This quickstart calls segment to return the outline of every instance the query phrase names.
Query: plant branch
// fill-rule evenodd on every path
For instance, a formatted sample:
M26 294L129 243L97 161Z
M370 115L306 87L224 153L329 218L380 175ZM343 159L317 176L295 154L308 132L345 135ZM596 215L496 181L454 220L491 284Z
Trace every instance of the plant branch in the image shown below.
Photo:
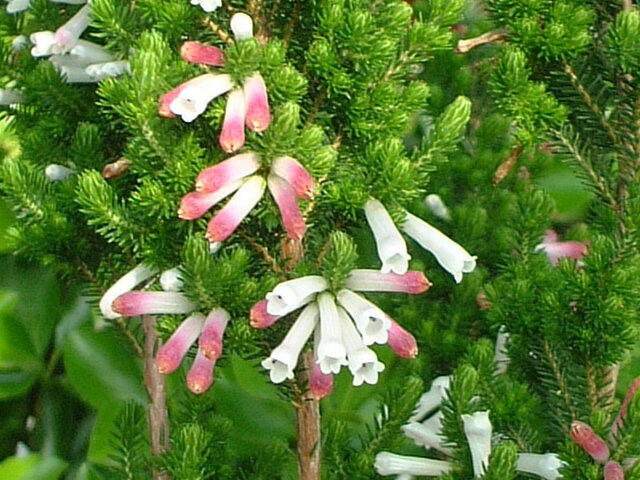
M296 409L298 466L299 480L321 480L320 432L320 416L319 403L307 388L303 394L298 393ZM307 383L313 363L313 350L309 350L303 355L304 367L300 380L303 384Z
M509 31L502 29L492 31L487 32L477 37L459 40L455 50L455 53L461 54L466 53L475 48L483 45L499 41L504 41Z
M493 185L496 186L500 184L513 168L523 151L523 147L520 145L515 145L512 149L507 157L499 166L496 170L493 177Z

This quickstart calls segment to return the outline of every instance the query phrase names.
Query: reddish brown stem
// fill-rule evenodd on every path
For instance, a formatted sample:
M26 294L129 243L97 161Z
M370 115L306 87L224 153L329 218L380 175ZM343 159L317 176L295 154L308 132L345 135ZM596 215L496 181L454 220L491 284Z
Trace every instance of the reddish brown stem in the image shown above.
M296 411L297 433L298 442L297 446L298 456L298 468L300 480L321 480L320 431L320 416L319 403L308 389L300 396ZM308 382L308 376L313 364L313 352L310 350L304 354L304 363L305 369L301 377L302 384L306 385Z
M145 315L141 317L145 337L144 344L144 380L150 398L150 402L147 409L147 414L150 436L151 454L156 456L169 450L169 435L168 416L166 404L166 389L164 377L157 370L154 359L156 347L161 346L155 326L156 321L154 316ZM153 480L168 480L169 476L162 472L153 470Z

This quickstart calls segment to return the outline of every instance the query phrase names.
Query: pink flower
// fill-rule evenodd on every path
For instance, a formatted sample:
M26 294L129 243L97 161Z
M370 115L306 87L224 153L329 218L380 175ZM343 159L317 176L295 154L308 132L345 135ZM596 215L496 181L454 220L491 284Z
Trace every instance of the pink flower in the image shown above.
M270 114L266 88L263 78L259 73L254 73L252 76L245 80L243 88L246 106L246 117L245 121L248 128L252 131L260 133L265 131L269 125L270 121Z
M186 378L187 386L192 393L197 394L202 394L210 387L213 381L213 372L216 360L217 359L209 359L199 350Z
M91 22L90 13L91 15L91 8L89 3L80 9L72 18L59 28L56 31L54 36L55 44L52 49L53 54L63 53L67 52L73 48L78 41L80 36Z
M624 471L622 467L619 463L614 461L610 461L605 465L604 472L604 480L624 480Z
M603 464L609 459L610 452L608 447L602 438L596 434L590 426L580 421L574 421L571 426L570 436L573 440L578 445L597 462Z
M346 287L356 291L383 292L402 292L410 294L419 294L425 292L430 288L431 284L422 272L414 271L410 271L402 275L391 273L384 274L377 270L357 269L351 271L349 278L344 282Z
M156 355L156 364L158 371L162 374L169 374L175 371L179 366L190 347L196 340L201 331L205 319L202 314L196 313L186 318L162 347L158 351Z
M169 314L181 314L188 313L194 310L196 305L189 300L183 294L176 292L159 292L133 291L121 295L112 302L111 309L115 312L126 317L130 317L142 315Z
M275 158L272 164L272 172L285 180L290 184L298 198L309 200L313 198L315 187L313 179L303 166L296 160L287 156Z
M331 393L333 389L333 374L324 374L316 358L313 364L309 380L309 388L313 396L316 400L320 400Z
M184 83L166 93L160 98L158 110L158 114L163 117L168 118L175 118L176 114L172 112L170 106L173 101L177 98L180 93L187 85L187 83Z
M293 240L301 240L306 231L306 226L304 220L297 204L294 191L289 184L283 179L276 175L269 175L267 182L268 187L271 194L279 208L285 229L289 238Z
M393 351L399 356L403 358L415 358L418 353L418 346L415 337L405 330L393 320L389 318L391 325L388 331L388 342Z
M187 41L182 44L180 51L181 56L186 62L219 67L225 65L224 55L223 51L216 47L207 45L194 41Z
M548 230L546 233L542 243L535 247L535 251L544 251L553 266L556 266L561 258L568 257L579 261L582 257L588 253L587 244L583 242L570 241L562 242L557 242L557 235L553 230Z
M220 145L225 152L230 153L235 152L243 146L245 141L244 127L246 111L245 101L243 92L239 89L235 89L229 95L227 102L222 129L219 139Z
M196 180L196 191L211 193L227 185L254 173L259 169L259 156L254 153L246 153L233 156L224 161L219 163L200 172Z
M229 315L225 310L219 309L215 309L210 312L205 321L198 341L199 349L206 358L210 360L217 360L220 356L222 352L222 338L229 319Z
M283 316L279 315L272 315L267 312L268 300L263 300L256 303L252 308L250 312L250 325L254 328L260 329L264 329L269 327Z
M199 218L204 215L207 211L236 190L243 184L237 180L236 182L228 184L213 192L201 192L199 191L191 192L183 197L177 213L179 217L184 220L193 220Z

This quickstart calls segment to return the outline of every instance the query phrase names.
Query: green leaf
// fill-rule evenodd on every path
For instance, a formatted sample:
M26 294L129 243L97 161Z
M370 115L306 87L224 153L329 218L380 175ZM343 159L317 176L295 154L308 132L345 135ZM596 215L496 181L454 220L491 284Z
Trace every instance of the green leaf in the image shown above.
M38 454L30 454L25 457L10 457L4 460L0 465L0 477L4 480L55 480L61 477L61 476L67 468L67 463L56 457L44 457Z
M113 433L115 429L115 421L122 407L120 403L104 404L99 410L92 430L87 456L87 460L94 464L105 465L112 463L110 456L116 454L113 448Z
M98 408L119 401L132 400L143 405L147 401L147 396L143 386L142 369L141 361L132 355L127 353L123 339L112 328L101 331L95 331L92 325L87 324L69 333L63 349L63 360L70 381L80 397L94 408Z

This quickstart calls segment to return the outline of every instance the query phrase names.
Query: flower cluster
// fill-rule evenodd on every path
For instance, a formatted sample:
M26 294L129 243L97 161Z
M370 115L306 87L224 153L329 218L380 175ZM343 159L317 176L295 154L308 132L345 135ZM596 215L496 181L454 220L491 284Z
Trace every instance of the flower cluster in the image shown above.
M196 180L195 191L189 193L182 198L178 213L179 218L191 220L201 217L212 207L229 195L235 192L231 199L210 221L207 228L206 238L213 244L221 242L229 237L262 197L266 184L279 209L288 237L294 240L301 240L306 230L305 223L295 198L311 200L314 193L314 183L312 178L300 163L291 157L283 156L272 161L271 171L266 180L259 175L255 175L260 166L260 157L254 153L245 153L230 158L200 172Z
M161 116L172 118L178 116L185 122L190 123L203 113L212 100L230 91L227 101L221 134L219 140L220 145L225 152L232 153L240 149L245 143L244 124L252 131L260 133L266 130L270 122L270 114L266 87L262 76L257 72L244 80L242 87L236 87L229 74L217 74L207 73L196 77L180 85L162 96L158 111ZM191 63L219 67L224 65L224 53L216 47L204 45L197 42L186 42L181 49L182 58ZM237 42L253 37L253 26L251 18L243 13L235 13L231 20L231 28Z
M442 434L442 413L439 407L446 398L451 379L447 376L435 378L429 391L422 395L413 414L403 429L406 436L414 440L417 445L437 450L443 454L451 457L453 449ZM379 452L375 460L375 469L381 475L418 476L437 477L449 473L454 468L450 461L394 454L389 452ZM462 414L461 419L471 456L474 478L480 478L484 475L488 466L492 443L492 427L489 417L489 411L478 411L470 415ZM536 475L548 480L560 478L559 468L563 465L557 455L552 453L543 454L519 453L515 469L520 472Z
M31 51L33 57L49 57L49 60L64 78L67 83L90 83L97 82L105 78L119 76L125 73L130 73L130 67L128 62L123 60L118 61L114 59L113 55L99 45L85 40L80 40L81 35L90 23L91 7L89 3L80 9L72 18L54 32L50 31L41 31L31 34L30 39L34 45Z
M331 391L326 389L332 382L325 377L339 372L342 366L347 365L353 376L353 385L358 386L364 383L375 384L384 366L369 345L387 343L401 356L411 358L417 354L417 345L415 339L375 305L356 292L402 292L416 295L427 290L431 285L421 272L408 271L403 275L381 273L374 270L353 270L335 295L328 291L329 284L322 276L307 276L280 283L266 295L266 299L256 304L251 311L251 325L256 328L266 328L282 317L300 308L305 307L281 343L262 364L270 373L271 380L276 384L292 377L301 351L313 331L315 367L311 373L310 390L319 399ZM318 383L325 387L320 389Z
M142 263L119 279L102 297L99 305L103 315L108 319L146 315L173 314L189 314L167 341L156 353L156 367L161 374L170 374L177 369L193 343L198 339L198 353L187 375L187 386L193 393L200 394L206 391L212 383L214 366L222 351L222 338L229 319L228 313L221 309L214 309L206 316L194 312L197 306L178 291L183 287L178 269L167 270L161 274L160 281L163 291L132 291L136 286L150 279L159 272L153 268Z

